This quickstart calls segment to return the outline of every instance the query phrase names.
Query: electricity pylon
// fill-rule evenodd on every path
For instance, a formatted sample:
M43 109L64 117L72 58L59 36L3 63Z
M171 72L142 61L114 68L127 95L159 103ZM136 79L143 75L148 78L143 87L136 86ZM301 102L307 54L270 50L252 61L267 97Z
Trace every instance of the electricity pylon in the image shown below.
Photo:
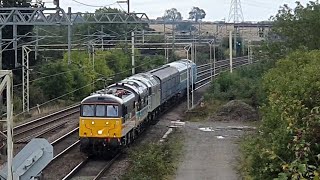
M229 13L229 17L228 22L239 23L239 22L243 22L244 20L241 4L241 1L239 0L231 0L231 4Z

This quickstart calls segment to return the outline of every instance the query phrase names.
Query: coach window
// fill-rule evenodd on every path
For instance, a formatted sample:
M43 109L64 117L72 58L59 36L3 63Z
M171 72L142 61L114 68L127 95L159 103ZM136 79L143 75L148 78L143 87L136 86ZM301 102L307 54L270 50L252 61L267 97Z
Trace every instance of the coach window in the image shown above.
M106 109L105 105L97 105L96 108L96 116L99 117L105 117L106 115Z
M87 117L93 117L94 115L94 107L96 106L92 105L83 105L82 108L82 116Z
M110 117L118 117L119 116L118 111L118 106L114 105L108 105L107 108L107 116Z

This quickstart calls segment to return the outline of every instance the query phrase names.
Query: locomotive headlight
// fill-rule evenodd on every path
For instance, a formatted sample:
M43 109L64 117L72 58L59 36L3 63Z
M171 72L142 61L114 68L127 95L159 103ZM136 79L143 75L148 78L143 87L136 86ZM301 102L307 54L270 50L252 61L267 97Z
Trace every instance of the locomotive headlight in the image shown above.
M104 130L99 130L98 133L100 135L102 135L103 131Z
M92 125L96 124L94 123L96 122L92 121Z
M107 120L106 124L108 125L109 123Z

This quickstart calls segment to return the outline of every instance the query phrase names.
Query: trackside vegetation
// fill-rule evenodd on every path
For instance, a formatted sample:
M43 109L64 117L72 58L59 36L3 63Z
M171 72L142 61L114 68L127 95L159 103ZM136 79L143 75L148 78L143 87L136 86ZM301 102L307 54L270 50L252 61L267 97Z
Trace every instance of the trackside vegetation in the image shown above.
M262 88L261 83L261 78L268 70L274 66L275 61L273 60L264 59L264 60L258 62L235 70L234 73L225 72L220 75L213 81L209 91L205 98L208 100L213 99L223 101L236 100L234 99L242 100L246 102L254 107L259 107L263 103L265 98L265 94Z
M241 171L243 179L266 180L272 179L277 180L286 180L290 179L297 180L307 179L316 180L320 179L320 76L319 72L320 68L320 50L318 36L319 21L315 19L320 15L320 5L318 1L310 2L304 7L298 1L296 7L292 9L286 5L281 8L276 16L273 17L274 23L273 30L264 45L259 49L266 58L258 58L260 62L250 66L238 70L232 74L226 73L217 78L212 87L207 97L217 99L225 100L240 99L248 102L259 110L261 118L260 126L255 134L245 137L241 146L242 153L241 164Z
M271 69L262 79L262 84L267 97L266 103L261 107L262 119L261 126L259 129L259 133L252 137L248 137L243 144L244 165L243 169L246 175L246 179L319 179L320 167L319 168L320 158L320 137L319 133L320 123L320 100L319 96L320 90L320 76L319 72L320 66L319 62L320 56L320 51L314 51L310 52L302 51L298 51L291 54L286 58L278 61L275 68Z
M298 50L277 61L269 60L263 60L255 64L236 70L233 74L227 73L221 74L214 82L206 97L207 101L213 100L225 101L237 99L242 100L252 105L259 110L262 118L261 124L256 135L245 137L242 143L242 155L241 170L245 179L319 179L320 169L319 165L320 161L320 137L319 133L320 125L320 78L319 69L320 51L316 50L312 51Z
M88 95L95 90L103 88L105 84L109 84L123 79L131 74L131 55L124 50L120 49L113 49L115 50L103 51L95 51L94 63L92 58L86 51L73 51L71 55L72 63L68 64L67 54L64 54L63 58L55 60L55 61L36 66L31 73L31 79L32 77L30 88L30 107L34 107L55 99L60 100L55 102L62 104L62 101L69 102L77 102ZM136 52L137 57L136 60L136 71L137 73L146 71L159 66L165 63L165 58L160 55L150 55L142 56L138 50ZM17 98L15 100L15 112L21 112L21 100ZM16 92L16 97L21 97Z
M124 175L123 180L135 180L166 179L172 179L175 173L178 166L178 161L182 154L183 144L183 137L180 131L176 130L163 144L157 143L150 143L134 148L129 152L129 156L131 164L128 172Z
M243 153L243 169L246 179L277 179L281 180L292 179L319 179L320 169L320 146L319 141L320 117L320 113L319 109L320 105L320 79L319 72L320 66L319 33L315 30L319 28L319 22L317 18L320 14L320 3L316 1L303 6L298 1L294 10L285 5L280 9L277 15L273 17L274 23L273 33L282 40L270 43L272 48L267 49L268 54L278 55L285 54L287 56L277 61L276 66L270 70L263 77L262 82L262 86L267 98L265 104L261 107L262 123L258 134L245 140L242 147Z

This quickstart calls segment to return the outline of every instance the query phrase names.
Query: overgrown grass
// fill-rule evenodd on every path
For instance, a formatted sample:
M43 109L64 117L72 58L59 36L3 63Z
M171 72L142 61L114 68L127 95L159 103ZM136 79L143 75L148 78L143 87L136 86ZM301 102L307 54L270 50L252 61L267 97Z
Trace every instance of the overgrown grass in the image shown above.
M242 100L254 107L258 107L263 103L266 98L261 82L262 77L269 69L273 67L275 62L270 60L264 60L236 70L232 73L226 72L218 76L214 81L209 91L206 95L207 100L213 99L223 101L236 100Z
M14 123L18 124L22 122L26 121L26 119L41 117L46 115L63 109L76 103L72 101L60 100L58 100L57 102L39 107L39 110L37 107L29 111L31 112L21 114L17 116L14 117ZM40 109L40 113L39 111Z
M167 141L161 144L157 143L148 144L144 146L132 149L129 153L129 157L131 162L131 166L128 172L124 175L123 180L151 180L173 179L175 173L178 166L179 160L182 154L183 146L183 134L178 129L172 134L170 135Z
M204 102L204 106L202 107L197 107L194 109L186 113L186 118L185 116L186 121L195 122L199 122L208 120L208 118L213 117L211 116L215 115L219 108L220 107L225 103L225 101L210 99L205 99Z

